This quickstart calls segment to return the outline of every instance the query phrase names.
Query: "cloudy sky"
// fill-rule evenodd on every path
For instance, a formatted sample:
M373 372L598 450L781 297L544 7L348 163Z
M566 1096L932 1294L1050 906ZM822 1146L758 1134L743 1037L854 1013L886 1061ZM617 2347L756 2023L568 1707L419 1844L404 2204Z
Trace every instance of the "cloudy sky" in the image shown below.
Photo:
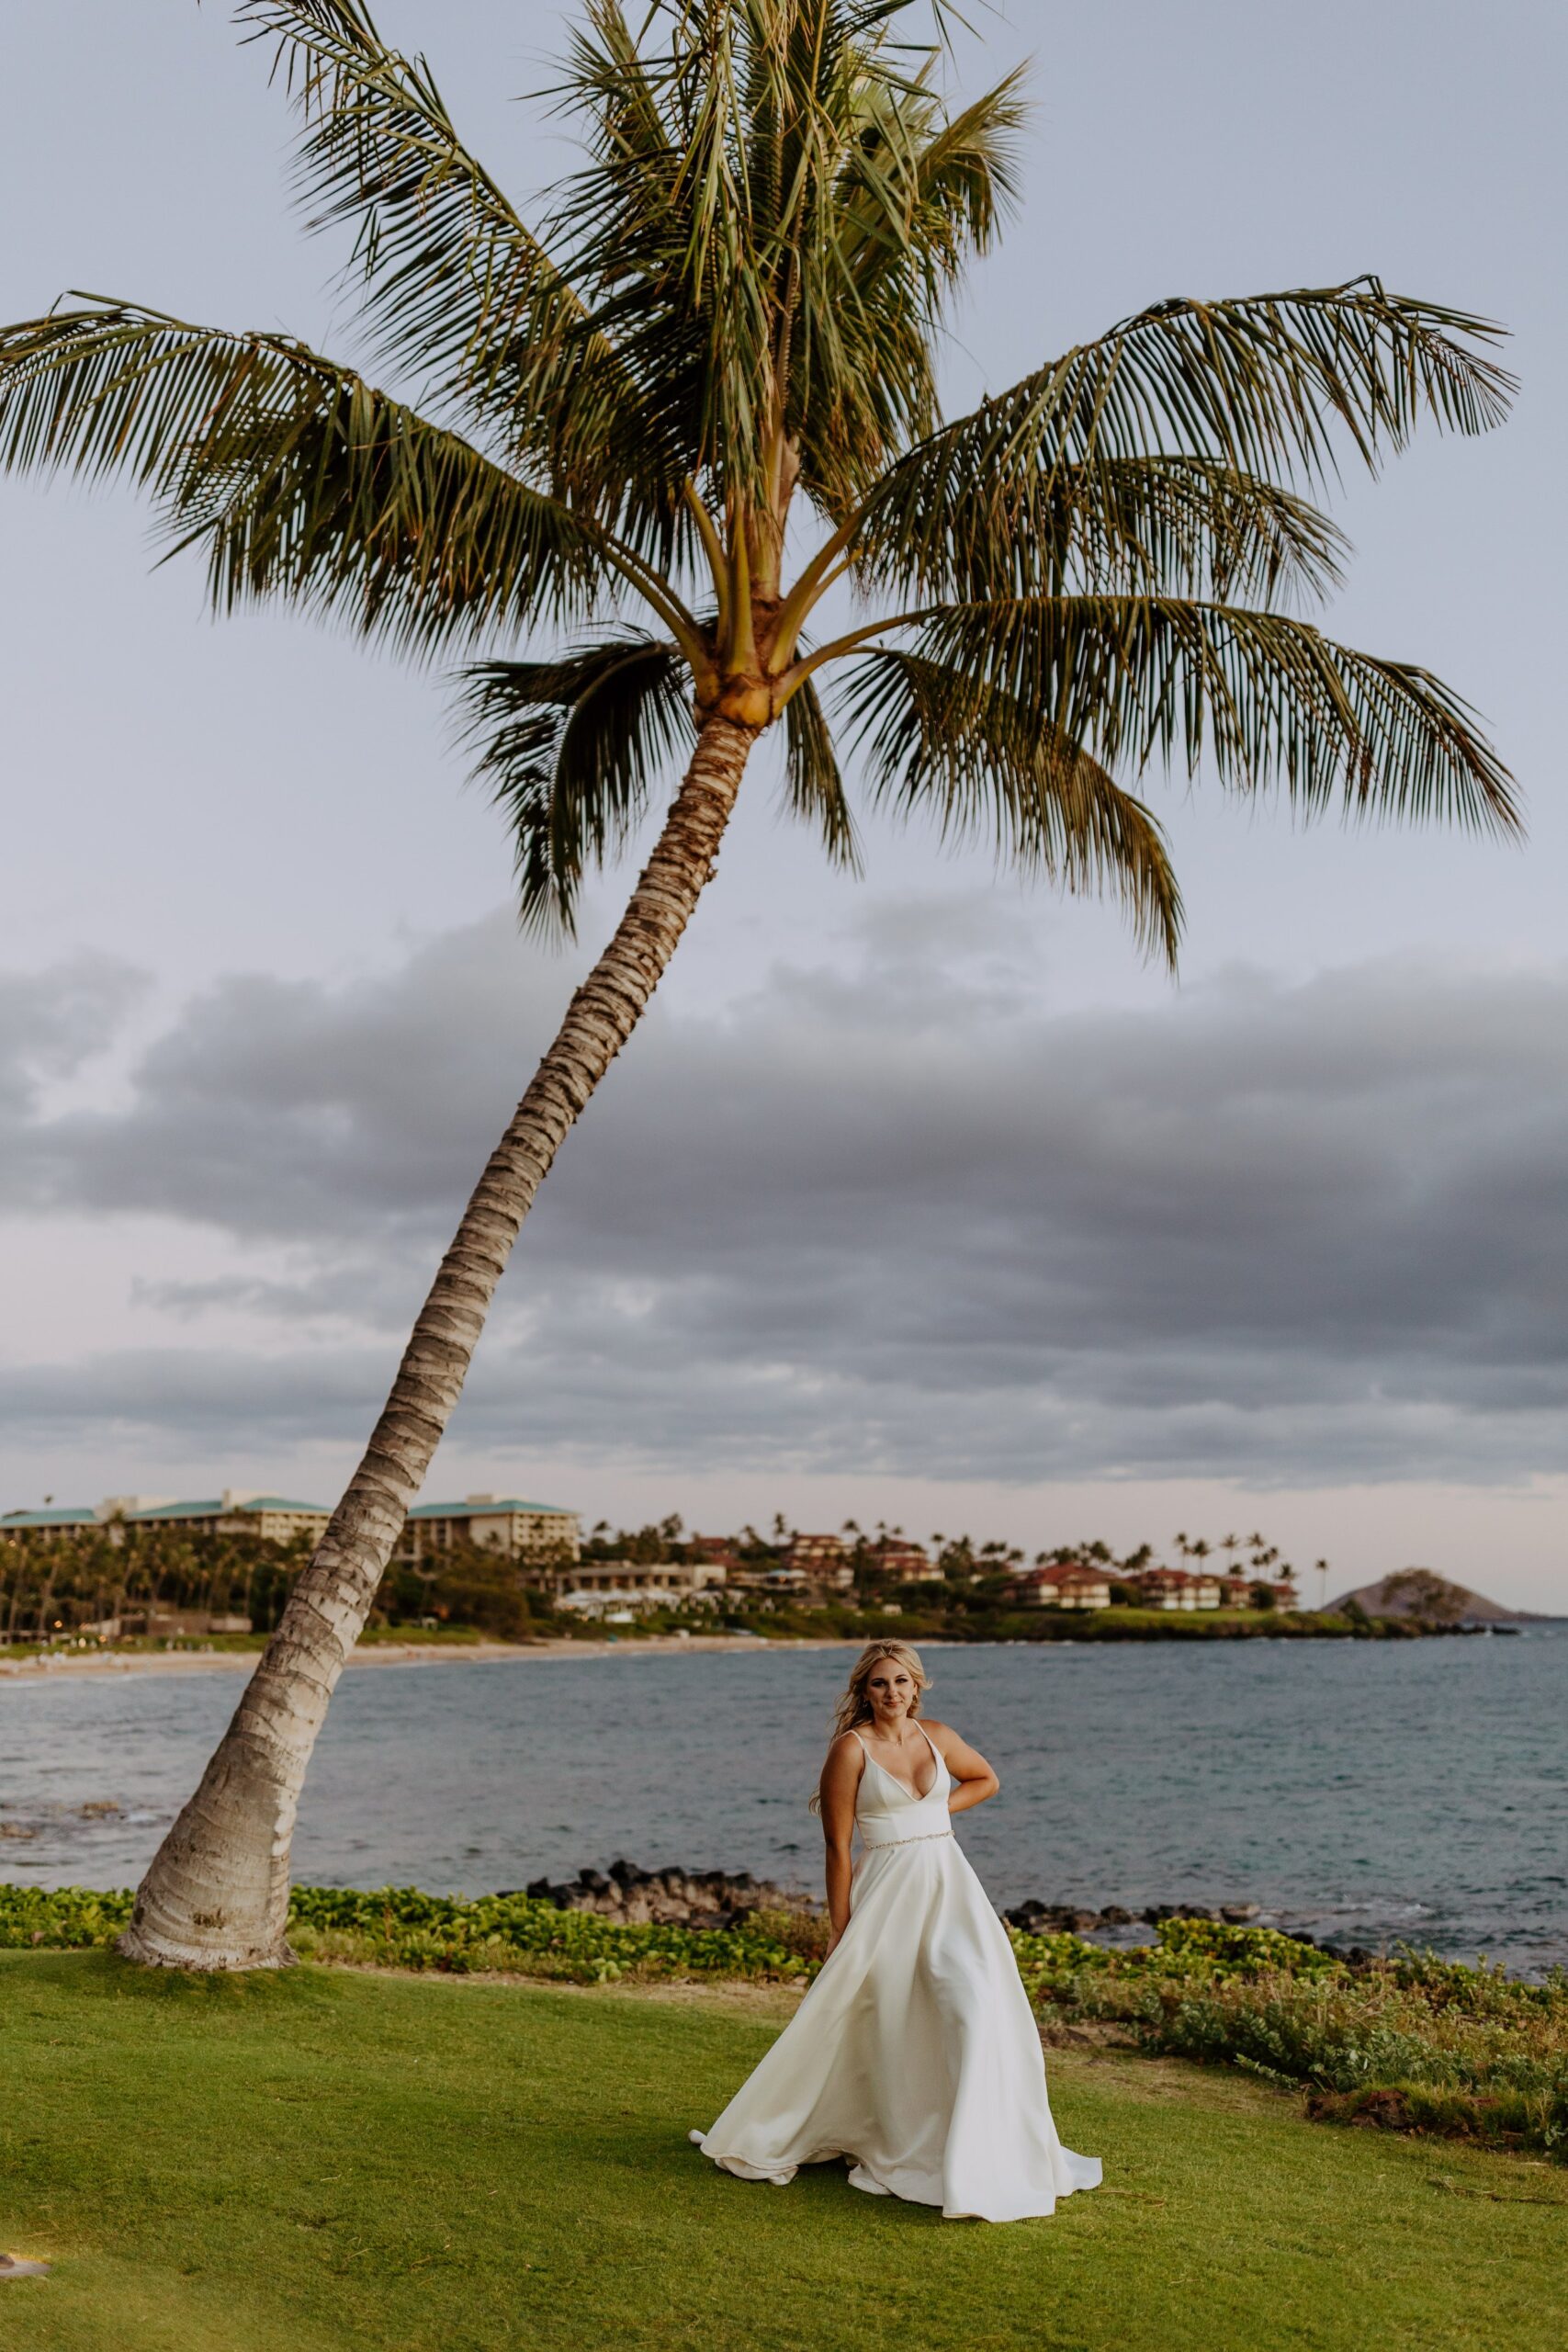
M1560 10L1507 0L1485 13L1419 0L1322 0L1313 9L1137 0L1088 14L1016 1L987 25L993 67L1035 55L1026 214L956 324L946 368L958 404L1158 296L1329 283L1361 272L1506 320L1525 390L1506 431L1476 444L1428 440L1337 506L1359 556L1331 627L1369 650L1425 661L1478 704L1529 795L1525 849L1424 834L1318 832L1156 783L1190 909L1180 986L1143 967L1112 910L1061 903L918 835L869 828L865 879L837 879L781 820L765 765L657 1008L565 1150L519 1250L431 1491L504 1487L609 1515L887 1520L1039 1543L1263 1526L1301 1563L1326 1554L1343 1584L1416 1558L1525 1603L1567 1606L1563 1409L1568 1385L1568 957L1562 920L1568 822L1555 695L1562 673L1562 172L1552 113L1568 51ZM0 542L8 818L0 964L0 1505L258 1484L329 1498L355 1458L436 1253L616 900L607 876L567 954L518 941L496 819L462 780L442 684L280 614L211 624L197 565L151 570L145 518L122 493L1 484ZM285 192L286 117L219 6L10 0L2 311L16 319L81 286L205 319L333 336L329 251L299 236ZM558 129L513 97L547 80L558 10L525 0L381 0L384 28L431 51L469 139L524 193L568 160Z

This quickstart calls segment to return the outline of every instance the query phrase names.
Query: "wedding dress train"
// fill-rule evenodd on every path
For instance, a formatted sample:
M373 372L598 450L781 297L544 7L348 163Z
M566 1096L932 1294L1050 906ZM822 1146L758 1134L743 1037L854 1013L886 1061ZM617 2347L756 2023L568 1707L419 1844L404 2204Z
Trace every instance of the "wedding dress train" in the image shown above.
M850 1925L792 2020L708 2132L689 2136L716 2164L745 2179L787 2185L799 2165L848 2155L853 2187L940 2208L944 2216L1003 2222L1049 2215L1061 2197L1100 2184L1101 2163L1063 2148L1051 2117L1041 2043L1006 1933L953 1836L947 1804L952 1777L928 1736L936 1774L927 1793L917 1797L867 1754L856 1801L856 1823L865 1849L854 1873Z

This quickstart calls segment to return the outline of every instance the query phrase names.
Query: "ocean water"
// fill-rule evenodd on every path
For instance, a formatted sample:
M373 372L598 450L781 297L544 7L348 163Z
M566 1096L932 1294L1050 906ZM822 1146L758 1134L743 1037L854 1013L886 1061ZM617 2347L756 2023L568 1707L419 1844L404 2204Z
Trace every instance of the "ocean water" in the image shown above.
M1404 1939L1464 1959L1483 1952L1525 1973L1568 1962L1568 1627L1498 1637L1390 1644L1291 1643L927 1646L936 1682L930 1707L988 1756L1003 1779L1001 1797L960 1823L963 1842L997 1903L1258 1903L1267 1920L1375 1947ZM605 1657L562 1655L350 1671L340 1687L313 1765L294 1852L299 1877L319 1883L475 1893L611 1861L743 1869L808 1886L819 1880L818 1831L807 1809L848 1654L809 1650L649 1656L629 1645ZM132 1884L193 1782L239 1695L234 1675L0 1683L0 1878L46 1884Z

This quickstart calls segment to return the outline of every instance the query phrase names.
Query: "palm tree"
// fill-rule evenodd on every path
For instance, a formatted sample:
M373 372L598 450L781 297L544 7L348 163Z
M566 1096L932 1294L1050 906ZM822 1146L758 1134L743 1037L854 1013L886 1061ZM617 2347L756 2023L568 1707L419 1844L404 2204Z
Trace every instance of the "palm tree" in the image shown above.
M563 1140L638 1022L710 876L755 744L779 730L789 805L842 865L857 856L843 754L852 746L870 801L900 817L919 812L1072 890L1116 893L1147 951L1174 957L1181 912L1160 829L1129 785L1171 762L1244 796L1280 789L1297 812L1516 826L1509 778L1461 700L1425 671L1337 645L1294 609L1337 583L1346 544L1311 494L1345 455L1374 467L1425 419L1472 435L1501 420L1510 393L1484 321L1390 292L1376 279L1233 300L1162 300L958 417L942 416L934 371L942 317L972 257L991 246L1014 190L1022 102L1015 75L960 107L940 96L940 59L895 38L914 0L585 0L556 96L581 127L586 159L528 220L461 142L426 63L388 49L362 0L241 0L246 35L270 47L300 119L299 181L312 222L350 232L362 349L391 387L284 334L207 328L129 302L85 296L0 333L0 454L12 468L127 474L149 493L174 548L201 550L218 607L282 597L416 657L464 657L465 722L513 835L523 919L570 929L584 870L625 847L667 777L680 777L622 921L570 1008L461 1216L365 1453L210 1764L143 1880L125 1949L146 1961L211 1967L280 1963L298 1796L329 1699L455 1404L514 1238ZM835 589L854 609L819 633Z

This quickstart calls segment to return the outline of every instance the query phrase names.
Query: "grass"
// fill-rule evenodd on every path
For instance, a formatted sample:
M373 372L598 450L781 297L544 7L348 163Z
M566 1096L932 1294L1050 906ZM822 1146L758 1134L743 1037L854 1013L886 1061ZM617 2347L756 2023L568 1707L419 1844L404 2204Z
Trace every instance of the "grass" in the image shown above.
M833 2165L779 2191L724 2178L683 2143L688 2124L706 2124L790 2008L785 1989L592 1989L378 1976L310 1967L262 1979L152 1978L92 1951L0 1953L0 2107L6 2146L0 2244L55 2259L51 2279L0 2287L0 2345L43 2352L1337 2352L1558 2351L1568 2318L1568 2182L1560 2167L1300 2121L1293 2100L1230 2075L1093 2050L1053 2052L1054 2099L1068 2143L1106 2159L1107 2186L1043 2222L992 2229L857 2195Z
M1529 1984L1484 1964L1473 1967L1413 1952L1354 1964L1277 1931L1198 1918L1167 1918L1149 1945L1108 1951L1069 1932L1010 1933L1023 1981L1048 2041L1068 2041L1086 2023L1152 2052L1236 2066L1255 2078L1305 2094L1307 2113L1568 2158L1568 1972ZM624 1923L521 1894L459 1899L392 1887L372 1892L296 1886L288 1922L291 1940L303 1959L455 1975L509 1974L579 1984L804 1979L816 1973L828 1929L820 1914L759 1909L727 1928ZM0 1949L81 1949L110 1944L130 1914L130 1893L0 1885Z

